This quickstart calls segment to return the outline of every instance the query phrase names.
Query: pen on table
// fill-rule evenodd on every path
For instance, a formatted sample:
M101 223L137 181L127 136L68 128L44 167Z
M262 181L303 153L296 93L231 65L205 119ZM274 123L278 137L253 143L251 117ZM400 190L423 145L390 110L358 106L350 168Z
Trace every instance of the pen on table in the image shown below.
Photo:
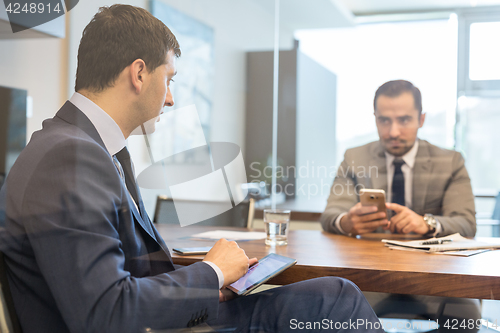
M426 241L419 243L422 245L430 245L443 244L448 242L452 242L454 240L448 239L443 239L441 240L436 240Z

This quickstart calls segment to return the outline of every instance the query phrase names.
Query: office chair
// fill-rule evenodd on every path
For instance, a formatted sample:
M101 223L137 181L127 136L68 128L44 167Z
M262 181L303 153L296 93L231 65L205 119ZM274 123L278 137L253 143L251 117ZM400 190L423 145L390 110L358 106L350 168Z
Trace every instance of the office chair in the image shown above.
M496 197L495 207L494 208L491 219L496 220L500 220L500 191Z
M500 237L500 191L496 197L496 200L495 205L490 222L492 226L492 236L495 237Z
M489 232L487 234L483 234L480 236L496 237L500 237L500 194L499 192L495 199L495 206L492 213L490 217L486 214L476 213L476 224L478 228L478 231L482 229L483 231L489 229ZM490 196L486 198L491 198Z
M251 198L243 201L231 209L223 213L195 224L198 226L221 226L253 228L254 206L255 200ZM166 196L159 195L157 199L153 222L156 223L173 224L180 225L179 219L175 207L173 199ZM182 202L192 205L193 209L199 209L201 210L207 207L207 205L216 205L217 203L212 202L189 200L185 200Z
M2 252L0 252L0 332L5 333L22 333L21 329L14 307L14 305L7 279L6 265L4 260L4 256Z

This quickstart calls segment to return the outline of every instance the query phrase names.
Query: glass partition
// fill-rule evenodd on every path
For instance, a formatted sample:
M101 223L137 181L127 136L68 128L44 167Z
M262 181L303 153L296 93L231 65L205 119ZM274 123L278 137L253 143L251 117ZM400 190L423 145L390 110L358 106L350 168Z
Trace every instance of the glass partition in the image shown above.
M273 9L252 0L242 0L234 2L229 9L227 1L218 0L202 1L150 1L147 8L173 31L179 41L182 53L181 57L177 60L177 74L172 85L172 90L175 106L164 109L164 113L156 124L156 132L145 135L139 128L136 136L131 136L128 141L145 204L149 214L153 217L157 195L173 196L172 187L176 182L171 179L153 184L144 180L146 175L155 164L162 163L168 159L171 168L193 174L193 179L201 174L212 174L221 168L213 158L212 143L219 142L236 144L241 150L241 156L245 159L245 142L254 139L245 137L245 132L266 128L266 138L271 139L273 129L263 126L246 124L248 77L247 65L249 53L273 52L275 34ZM228 172L223 167L225 178L220 175L221 185L211 191L212 198L230 198L234 205L237 194L231 192L228 197L226 183ZM286 48L293 48L293 35L285 26L281 31L281 47ZM261 82L273 82L272 56L269 63L260 67L271 69L262 73ZM264 115L272 115L272 102L267 101L261 108ZM200 196L199 190L185 198L186 192L182 192L183 199L194 199ZM266 147L272 145L269 139Z

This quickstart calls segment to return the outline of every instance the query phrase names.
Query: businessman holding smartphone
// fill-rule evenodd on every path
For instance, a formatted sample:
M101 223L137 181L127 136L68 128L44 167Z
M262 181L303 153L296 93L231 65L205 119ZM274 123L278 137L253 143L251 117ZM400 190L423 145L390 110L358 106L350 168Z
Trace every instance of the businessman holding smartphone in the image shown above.
M339 167L326 208L320 220L325 231L334 233L355 235L373 232L412 233L424 235L443 236L455 233L470 237L475 236L476 228L474 198L464 160L459 152L443 149L417 138L418 130L424 125L425 115L422 111L422 103L420 91L411 82L400 80L387 82L377 89L374 100L374 115L380 140L346 151L344 160ZM394 212L391 218L373 206L363 206L359 201L359 192L360 188L384 190L387 195L387 209ZM369 170L362 173L358 170Z
M468 174L464 164L464 160L459 152L443 149L417 138L418 130L424 125L425 115L422 111L422 102L420 90L407 80L388 81L377 89L374 99L374 115L379 137L378 141L347 150L334 180L326 208L321 217L322 228L326 231L350 236L376 232L381 233L418 234L424 236L444 236L456 233L472 238L476 232L475 210L474 199ZM382 313L391 314L395 317L420 317L436 319L442 324L449 318L460 320L481 318L478 300L453 299L440 297L400 295L364 292L366 297L378 315ZM387 195L386 212L375 205L364 205L360 200L360 191L373 194L384 190ZM441 325L438 332L448 330ZM476 332L476 329L466 330L466 332Z

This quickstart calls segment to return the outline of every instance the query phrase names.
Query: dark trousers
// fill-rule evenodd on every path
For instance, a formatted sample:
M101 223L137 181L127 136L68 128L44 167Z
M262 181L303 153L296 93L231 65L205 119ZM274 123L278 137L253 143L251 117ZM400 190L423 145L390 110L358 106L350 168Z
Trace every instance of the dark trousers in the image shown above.
M207 322L217 332L320 332L384 332L378 319L361 292L352 282L344 279L332 277L325 277L305 281L272 289L219 304L219 317L215 320Z
M480 325L481 312L479 299L470 299L443 297L414 295L406 295L364 292L366 298L378 316L382 318L427 319L435 321L439 324L439 328L434 331L439 332L466 332L473 333L477 332Z

